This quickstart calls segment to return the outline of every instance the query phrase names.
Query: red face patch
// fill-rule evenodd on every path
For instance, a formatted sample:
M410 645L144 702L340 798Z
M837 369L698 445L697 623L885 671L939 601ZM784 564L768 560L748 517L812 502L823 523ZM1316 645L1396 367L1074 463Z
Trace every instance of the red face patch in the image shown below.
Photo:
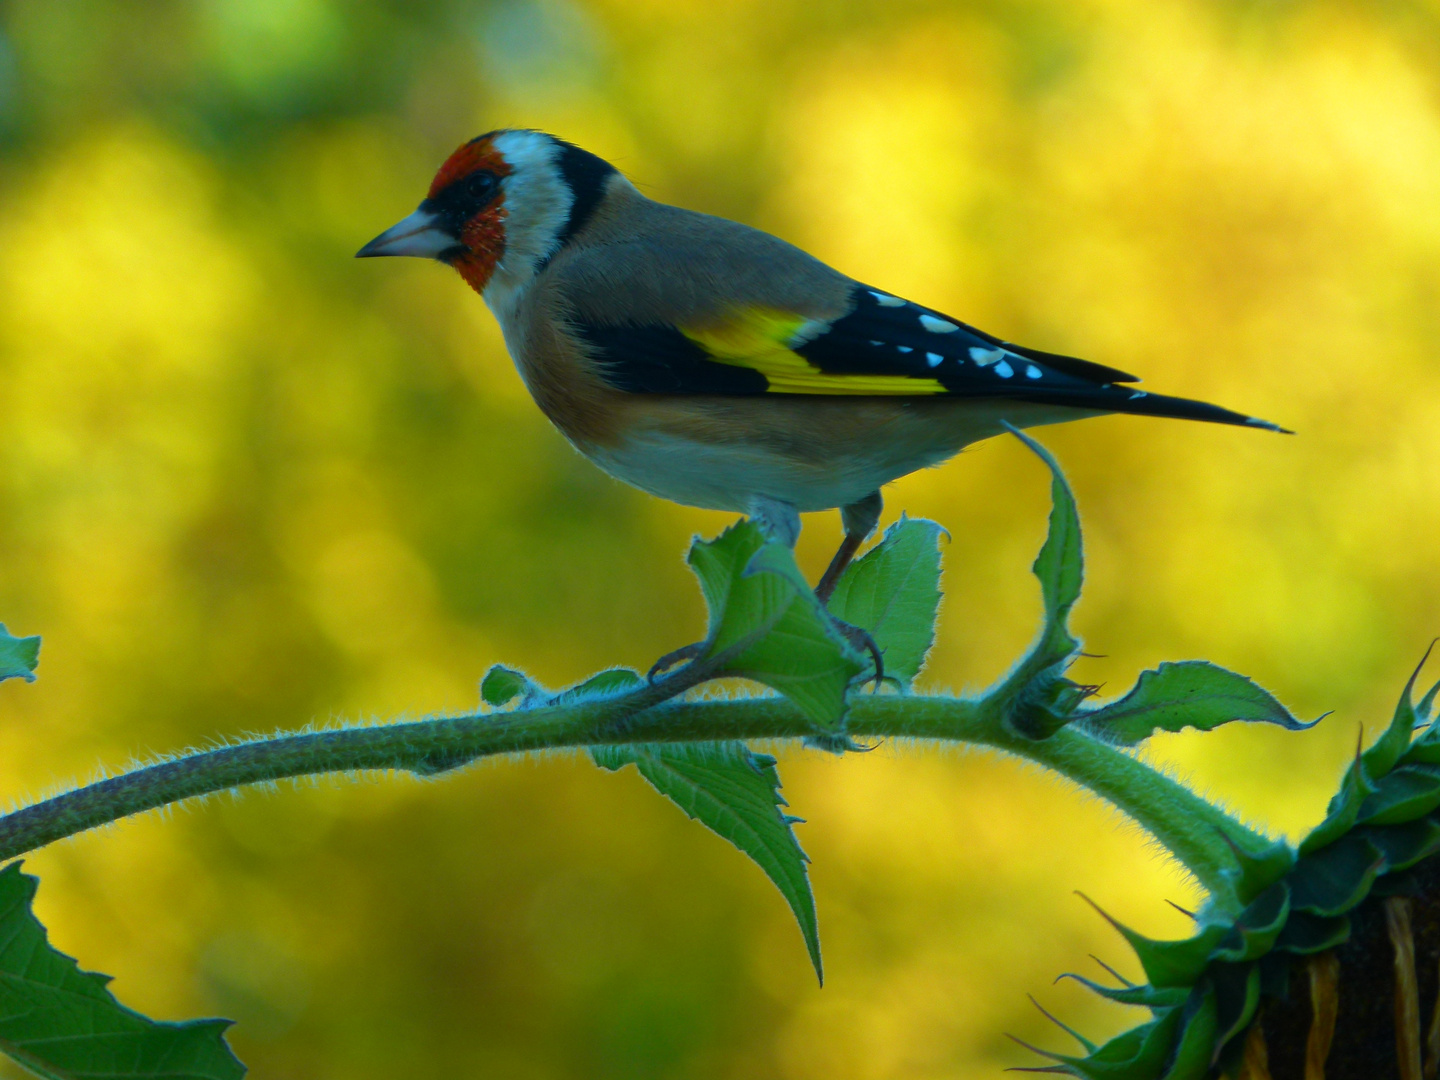
M493 132L479 137L462 145L445 161L434 178L428 193L428 198L434 198L453 183L483 168L488 170L503 178L513 170L494 146L494 137L500 132Z
M451 264L476 291L482 294L505 249L505 211L503 190L461 225L458 238L467 250L451 260ZM454 185L483 170L502 179L514 171L494 146L494 132L461 145L442 165L432 182L427 198L434 201Z
M503 198L470 220L463 229L461 239L468 250L451 260L451 264L477 293L483 293L505 248Z

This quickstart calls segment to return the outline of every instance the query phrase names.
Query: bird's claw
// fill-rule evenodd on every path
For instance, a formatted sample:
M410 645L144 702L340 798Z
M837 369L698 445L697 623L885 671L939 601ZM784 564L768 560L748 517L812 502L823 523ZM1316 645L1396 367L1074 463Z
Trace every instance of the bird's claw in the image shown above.
M877 689L881 686L885 677L884 661L879 647L872 635L863 628L846 622L831 614L832 624L853 648L864 653L868 653L874 666L873 675L865 681L872 682Z
M878 689L885 677L883 657L879 648L872 635L866 630L830 615L832 624L850 646L863 653L868 653L874 665L874 672L870 679ZM647 682L653 684L658 676L680 663L695 660L703 655L707 646L707 642L696 642L674 650L661 656L650 668L646 676Z
M682 647L665 654L654 663L647 673L647 682L653 684L658 675L684 661L695 660L703 654L706 646L706 642L697 642Z
M803 743L807 748L821 750L838 755L852 752L859 753L867 753L877 748L879 743L868 746L858 743L845 733L831 734L814 734L804 737Z

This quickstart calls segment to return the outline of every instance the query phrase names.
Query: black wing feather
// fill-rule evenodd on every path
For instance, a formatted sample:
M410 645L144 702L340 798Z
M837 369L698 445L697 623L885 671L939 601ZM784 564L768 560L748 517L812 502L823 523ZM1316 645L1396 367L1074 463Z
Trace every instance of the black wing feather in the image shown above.
M969 349L1002 349L1050 369L1046 374L1068 376L1086 384L1139 381L1137 377L1120 370L1076 358L1016 346L951 317L860 284L854 289L852 312L832 323L828 331L794 350L830 372L863 374L901 374L937 379L958 393L975 392L990 396L993 379L965 378L966 362L972 360ZM926 320L931 326L940 325L954 328L943 333L927 328ZM935 355L944 358L937 366L925 358Z
M936 312L862 285L855 288L853 312L831 324L829 330L794 350L822 370L839 374L901 374L938 380L952 395L968 397L995 397L1099 411L1139 414L1259 427L1282 431L1276 425L1204 402L1143 392L1117 384L1138 382L1137 376L1092 362L1015 345Z
M1275 425L1207 403L1148 393L1117 384L1137 381L1134 375L1091 362L1014 345L934 311L862 285L854 289L852 310L791 349L821 372L837 376L886 376L917 379L915 396L935 397L937 382L946 395L969 398L999 398L1063 406L1087 411L1132 413L1279 429ZM583 324L575 326L609 384L628 393L750 395L765 394L770 385L764 373L739 364L718 362L674 325L606 326Z
M737 395L764 394L769 386L765 376L754 369L715 361L705 350L674 327L665 325L629 326L605 326L584 324L574 327L589 346L592 358L600 365L602 376L613 388L633 393Z

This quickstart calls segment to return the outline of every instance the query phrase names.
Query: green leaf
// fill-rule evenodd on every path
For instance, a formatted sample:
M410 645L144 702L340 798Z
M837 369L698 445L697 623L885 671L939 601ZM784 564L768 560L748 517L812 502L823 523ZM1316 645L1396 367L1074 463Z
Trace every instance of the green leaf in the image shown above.
M16 638L7 631L4 625L0 623L0 681L18 677L30 682L35 680L34 670L38 663L38 655L41 639L37 636Z
M635 670L618 667L603 671L591 676L575 686L560 692L551 699L551 704L567 704L589 699L611 697L644 685L645 681Z
M482 700L493 707L502 708L518 697L532 698L543 692L530 679L525 673L498 664L491 667L482 679L480 689Z
M725 654L723 673L754 679L783 694L824 732L842 730L848 688L867 664L843 637L795 564L793 552L782 543L769 540L758 524L742 520L712 541L695 541L688 560L698 578L709 607L709 628L705 656L710 659Z
M883 539L844 572L830 601L829 610L839 619L869 631L883 653L886 676L894 676L907 688L919 672L934 639L935 622L940 600L940 554L938 540L944 529L934 522L902 518L885 532Z
M30 908L39 880L21 872L19 861L0 869L0 1051L46 1080L116 1080L163 1077L167 1080L239 1080L247 1071L230 1050L222 1035L230 1021L212 1019L173 1023L152 1020L119 1004L106 988L108 976L81 971L74 960L54 949Z
M1042 445L1009 424L1004 425L1040 458L1052 472L1052 504L1047 537L1032 568L1040 583L1046 618L1039 638L996 694L1005 704L1008 725L1030 739L1046 739L1075 718L1080 705L1092 690L1078 685L1063 677L1063 672L1078 651L1080 642L1068 630L1069 613L1080 594L1083 577L1083 558L1080 526L1074 498L1055 459Z
M662 794L674 801L685 813L729 841L756 862L782 894L797 920L818 978L823 980L817 918L806 866L808 860L791 828L799 819L785 815L775 757L753 752L740 741L704 744L607 745L590 747L591 756L600 767L616 771L631 763Z
M1080 524L1075 500L1058 462L1044 446L1018 429L1011 427L1010 431L1047 464L1052 474L1051 494L1052 502L1047 537L1032 567L1033 572L1040 582L1046 617L1045 628L1034 655L1048 666L1068 660L1079 649L1079 643L1068 631L1068 617L1073 606L1080 596L1083 579L1083 550Z
M1272 723L1290 730L1304 730L1314 725L1297 720L1276 698L1249 679L1205 661L1162 662L1157 669L1144 671L1129 694L1083 714L1083 728L1115 743L1132 747L1157 731L1178 732L1190 726L1204 732L1233 721Z

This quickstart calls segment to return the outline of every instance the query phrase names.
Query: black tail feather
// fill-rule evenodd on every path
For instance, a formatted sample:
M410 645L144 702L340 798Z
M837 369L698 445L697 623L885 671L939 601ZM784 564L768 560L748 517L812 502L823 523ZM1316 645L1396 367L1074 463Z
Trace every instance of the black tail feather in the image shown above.
M1114 368L1078 358L1043 351L1006 342L1002 344L1005 349L1042 364L1068 375L1098 383L1131 383L1140 381L1139 377Z
M1285 434L1295 433L1271 422L1201 401L1139 391L1126 387L1109 385L1096 387L1092 392L1057 391L1018 395L1021 400L1109 412L1192 420L1258 428Z

